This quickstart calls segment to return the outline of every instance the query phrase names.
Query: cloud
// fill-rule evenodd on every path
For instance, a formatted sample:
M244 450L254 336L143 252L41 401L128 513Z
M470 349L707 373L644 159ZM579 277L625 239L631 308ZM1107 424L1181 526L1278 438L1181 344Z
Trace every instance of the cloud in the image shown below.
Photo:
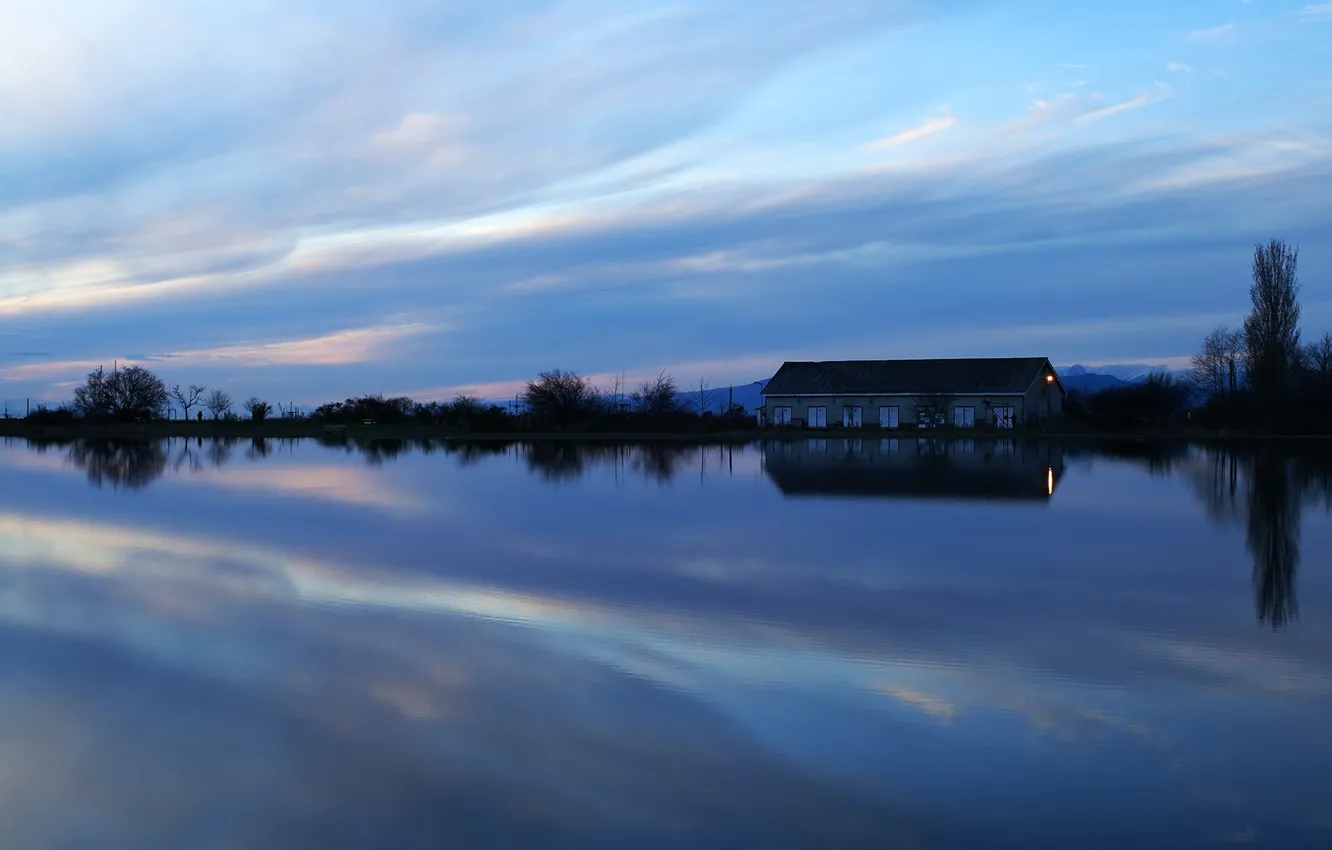
M241 366L255 368L282 366L329 366L377 362L391 357L396 346L413 338L446 330L449 326L438 323L411 322L342 330L304 339L232 344L215 347L136 356L108 356L90 359L42 362L0 369L0 378L10 381L27 381L80 375L116 361L125 366L138 365L153 369L162 368Z
M1297 12L1298 17L1307 22L1315 23L1332 22L1332 3L1308 4Z
M938 114L927 119L917 126L903 130L884 138L872 142L866 147L870 150L890 150L907 145L946 131L955 126L957 122L955 117L945 108Z
M1154 240L1184 239L1198 269L1226 238L1248 244L1251 226L1309 228L1324 218L1312 205L1321 159L1300 154L1287 169L1214 141L1238 111L1254 116L1254 134L1319 135L1327 122L1296 100L1303 68L1323 68L1314 46L1292 43L1282 64L1235 55L1232 70L1266 82L1221 96L1198 86L1147 121L1101 121L1167 97L1124 52L1075 70L1117 103L1075 89L1069 68L1027 89L1029 70L1012 64L944 74L929 57L967 37L943 4L816 4L801 0L626 8L610 0L548 0L525 7L387 0L373 16L351 4L179 3L132 0L125 15L33 0L6 5L0 44L0 95L12 119L0 131L6 178L0 186L0 316L54 363L85 365L118 353L160 352L159 365L222 372L283 397L342 397L366 386L446 387L504 385L557 362L593 375L640 364L736 359L799 345L816 352L883 338L868 322L876 314L903 340L915 323L880 299L905 296L935 331L969 327L979 316L940 305L958 291L1006 319L1033 308L1060 326L1103 311L1113 288L1104 279L1058 301L1044 272L1023 272L1013 256L1028 254L1030 270L1061 263L1066 281L1110 263L1134 277L1159 281L1172 310L1195 313L1196 274L1168 274L1153 260ZM338 358L337 342L297 346L365 326L379 316L456 317L457 327L408 339ZM28 372L2 389L10 400L53 393L44 377L65 374ZM794 304L834 320L826 303L856 314L810 330ZM1193 345L1164 335L1141 343L1154 355ZM1075 59L1095 47L1091 28L1062 46ZM921 116L877 141L885 113ZM1074 354L1128 360L1140 353L1125 347ZM1271 202L1277 182L1301 176L1282 206ZM1156 10L1146 10L1143 31L1164 31ZM989 296L979 279L1011 294L1007 305ZM898 45L901 29L928 20L932 24ZM1318 232L1301 240L1316 263ZM911 78L912 88L869 84ZM1001 278L979 267L993 257ZM393 358L399 344L419 356Z
M1230 35L1236 31L1236 25L1233 21L1226 24L1204 29L1194 30L1188 33L1188 39L1198 41L1213 41Z
M1165 67L1168 72L1190 74L1195 70L1190 66L1181 62L1173 61L1168 63Z
M1129 100L1091 110L1078 115L1075 121L1079 123L1088 123L1102 120L1109 117L1148 106L1163 99L1164 95L1155 95L1144 93Z

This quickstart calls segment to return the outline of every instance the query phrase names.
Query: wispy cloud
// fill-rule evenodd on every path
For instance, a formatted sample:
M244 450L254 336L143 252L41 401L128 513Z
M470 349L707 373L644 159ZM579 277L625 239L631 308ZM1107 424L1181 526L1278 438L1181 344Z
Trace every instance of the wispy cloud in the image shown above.
M1308 4L1297 12L1297 16L1301 19L1307 22L1314 22L1319 23L1332 22L1332 3Z
M1181 73L1190 74L1194 71L1193 67L1181 62L1171 61L1165 66L1167 71L1173 73Z
M1228 36L1235 32L1237 28L1234 22L1233 22L1209 28L1194 30L1188 33L1188 39L1198 41L1205 41L1216 40Z
M52 361L19 365L0 371L0 379L11 381L30 381L82 375L101 366L109 368L114 361L126 366L139 365L156 368L236 366L251 368L282 366L326 366L376 362L392 356L394 346L411 338L447 330L447 324L418 322L342 330L303 339L234 344L215 347L136 356L111 356L95 359Z
M1131 99L1118 103L1098 108L1078 115L1075 121L1079 123L1088 123L1098 121L1126 112L1146 107L1163 99L1165 95L1161 94L1153 95L1146 92Z
M936 115L929 118L920 124L870 143L867 148L871 150L888 150L905 146L937 134L947 131L956 125L957 120L946 107Z

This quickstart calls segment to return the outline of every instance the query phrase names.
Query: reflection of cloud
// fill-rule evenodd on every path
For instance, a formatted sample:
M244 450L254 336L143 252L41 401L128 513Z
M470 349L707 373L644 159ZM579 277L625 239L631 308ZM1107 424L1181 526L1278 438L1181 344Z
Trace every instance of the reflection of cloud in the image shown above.
M425 509L425 504L415 495L403 490L372 470L360 467L310 464L288 465L267 463L260 465L233 466L202 469L174 480L183 483L197 483L229 489L267 493L294 498L329 501L347 505L378 508L382 510L417 512Z
M955 706L950 702L944 699L927 695L903 686L891 685L881 685L880 690L907 706L917 709L935 718L945 722L951 722L957 713Z

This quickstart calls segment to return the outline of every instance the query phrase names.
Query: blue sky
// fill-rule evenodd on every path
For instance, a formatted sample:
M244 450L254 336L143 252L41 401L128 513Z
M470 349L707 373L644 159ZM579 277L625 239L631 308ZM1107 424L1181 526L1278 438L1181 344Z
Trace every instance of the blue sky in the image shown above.
M792 358L1046 354L1059 363L1181 363L1211 326L1243 317L1251 244L1276 235L1301 244L1306 333L1332 329L1332 4L1226 0L1109 3L755 0L719 3L548 0L523 3L133 0L93 7L70 0L17 0L0 13L0 399L61 399L97 363L142 362L168 379L309 404L364 391L447 398L462 390L505 396L541 368L637 378L669 368L681 382L751 382Z

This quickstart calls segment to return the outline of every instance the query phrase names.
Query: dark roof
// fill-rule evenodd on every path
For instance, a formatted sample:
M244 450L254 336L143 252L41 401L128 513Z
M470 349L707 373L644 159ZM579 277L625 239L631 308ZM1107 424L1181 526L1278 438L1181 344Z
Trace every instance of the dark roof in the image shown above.
M1053 371L1045 357L1024 358L1003 358L793 362L785 362L763 390L764 395L839 395L844 396L910 394L985 395L1025 394L1045 369Z

